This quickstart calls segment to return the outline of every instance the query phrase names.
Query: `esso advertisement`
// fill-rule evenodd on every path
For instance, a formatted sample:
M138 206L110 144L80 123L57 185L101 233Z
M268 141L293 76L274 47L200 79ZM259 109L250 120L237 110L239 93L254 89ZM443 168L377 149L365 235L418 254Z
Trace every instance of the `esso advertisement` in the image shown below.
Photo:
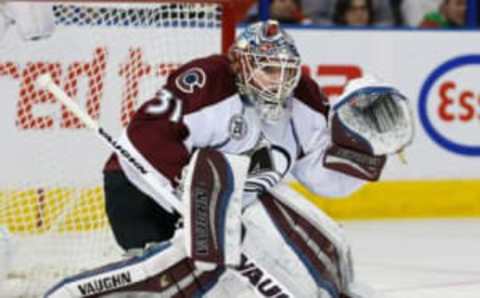
M480 55L457 57L445 62L432 72L424 84L421 90L418 106L420 121L430 137L439 145L452 153L471 156L480 156L480 86L477 81L480 76Z

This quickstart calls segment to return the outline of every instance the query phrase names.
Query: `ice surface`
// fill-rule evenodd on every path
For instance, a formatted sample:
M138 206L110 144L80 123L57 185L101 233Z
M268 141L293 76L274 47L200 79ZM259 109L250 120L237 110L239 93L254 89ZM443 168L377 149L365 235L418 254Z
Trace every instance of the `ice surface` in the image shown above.
M350 221L342 222L352 245L357 280L367 283L377 291L380 297L389 298L480 298L480 219L446 219L440 220Z

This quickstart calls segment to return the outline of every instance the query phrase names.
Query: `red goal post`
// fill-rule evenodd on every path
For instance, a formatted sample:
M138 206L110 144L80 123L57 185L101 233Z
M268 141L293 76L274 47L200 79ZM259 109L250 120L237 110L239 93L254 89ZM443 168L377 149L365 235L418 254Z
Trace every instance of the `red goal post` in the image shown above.
M49 286L66 276L118 259L122 253L114 241L105 215L102 184L102 168L110 152L70 113L50 93L40 90L34 83L37 77L44 73L50 73L56 83L88 113L117 137L135 108L155 92L173 69L193 58L226 51L234 40L237 4L242 1L216 0L146 0L140 1L108 0L64 1L22 0L15 3L32 3L49 6L57 28L49 38L26 42L14 28L22 23L12 26L0 42L0 87L2 91L0 126L0 134L3 139L0 160L4 174L0 180L0 296L6 292L11 297L40 297Z

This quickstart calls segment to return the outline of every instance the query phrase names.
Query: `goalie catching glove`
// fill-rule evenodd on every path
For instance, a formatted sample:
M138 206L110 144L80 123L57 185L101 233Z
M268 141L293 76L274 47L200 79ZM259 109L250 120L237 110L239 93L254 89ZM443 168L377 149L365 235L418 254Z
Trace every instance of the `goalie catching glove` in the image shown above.
M331 129L332 143L325 153L324 160L324 166L365 180L374 181L378 180L385 164L387 155L398 153L411 143L413 138L413 122L407 98L396 89L371 77L366 77L350 81L342 96L333 102L329 117L329 125Z

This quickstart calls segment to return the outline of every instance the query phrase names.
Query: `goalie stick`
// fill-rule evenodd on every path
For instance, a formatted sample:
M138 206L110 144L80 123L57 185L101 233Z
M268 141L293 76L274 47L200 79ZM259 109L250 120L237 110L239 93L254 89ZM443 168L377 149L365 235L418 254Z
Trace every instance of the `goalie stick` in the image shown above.
M134 158L132 154L118 142L89 115L85 112L57 85L53 82L52 77L48 74L42 74L37 79L37 84L40 88L48 90L50 92L59 100L90 129L95 132L98 137L104 141L107 145L111 147L116 154L128 162L155 191L161 195L168 203L167 205L163 200L154 200L172 214L174 210L183 215L183 206L181 201L173 194L164 188L160 184L148 169L147 165L142 164L142 162Z

